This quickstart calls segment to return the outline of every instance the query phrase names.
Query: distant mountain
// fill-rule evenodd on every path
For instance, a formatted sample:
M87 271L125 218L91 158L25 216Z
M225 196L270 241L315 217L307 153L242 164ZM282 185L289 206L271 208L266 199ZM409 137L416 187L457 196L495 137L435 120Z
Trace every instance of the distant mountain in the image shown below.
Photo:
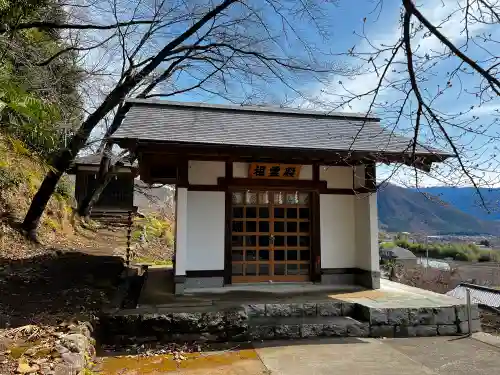
M460 210L452 205L441 202L443 197L438 198L429 192L427 194L389 184L379 189L378 197L379 225L386 230L392 232L406 231L411 232L424 232L430 234L500 234L500 223L481 220Z
M481 220L490 221L500 221L500 189L479 188L479 192L473 187L430 187L428 188L420 188L419 191L426 192L435 196L441 200L449 203L462 211L475 217ZM486 204L486 209L482 202L479 193L481 194Z

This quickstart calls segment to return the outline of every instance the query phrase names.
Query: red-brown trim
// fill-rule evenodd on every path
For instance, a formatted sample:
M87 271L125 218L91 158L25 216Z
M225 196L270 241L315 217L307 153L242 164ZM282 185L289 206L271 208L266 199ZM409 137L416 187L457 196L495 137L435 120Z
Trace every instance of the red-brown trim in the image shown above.
M226 191L226 189L224 186L216 185L193 185L191 184L187 186L187 189L190 191Z
M316 282L321 282L321 237L320 214L320 195L318 191L314 191L310 193L311 205L311 240L311 262L310 277L311 281Z
M225 177L226 181L232 180L234 175L234 169L233 162L231 161L226 160L225 163Z
M316 163L315 162L312 166L312 181L315 182L320 182L320 164Z
M264 187L270 189L288 189L320 190L326 188L326 181L320 181L317 182L309 180L280 180L266 179L264 180L260 179L238 178L234 178L229 181L222 177L218 178L218 184L222 186L242 188L260 188Z
M321 194L343 195L353 195L356 193L357 189L347 188L328 188L321 191Z
M375 192L377 188L372 188L362 187L354 189L350 188L327 188L327 181L301 180L259 180L244 178L231 178L228 180L224 177L219 177L217 185L188 184L186 187L192 191L225 191L232 190L236 188L267 189L271 190L276 189L288 189L316 191L322 194L347 195L353 195L361 193L366 193Z
M228 285L232 283L232 264L231 260L232 230L232 194L228 189L227 185L222 184L219 178L218 183L219 188L225 190L225 220L224 255L224 284ZM225 174L224 181L227 183L233 181L234 171L234 166L232 161L226 160L225 163Z
M178 180L177 185L180 187L186 187L186 189L189 185L189 160L187 159L183 159L179 161L178 168Z
M232 283L232 268L231 255L232 233L232 193L228 190L226 190L225 195L225 226L224 249L224 284L227 285Z
M376 189L376 166L375 162L370 162L366 164L365 165L365 187L371 191L375 191Z

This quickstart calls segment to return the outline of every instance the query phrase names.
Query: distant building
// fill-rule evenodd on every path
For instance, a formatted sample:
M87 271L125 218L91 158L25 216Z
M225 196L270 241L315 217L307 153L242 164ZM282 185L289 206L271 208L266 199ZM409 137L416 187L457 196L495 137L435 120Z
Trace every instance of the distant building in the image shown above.
M395 260L399 264L406 268L415 268L417 265L417 258L411 251L401 247L396 246L392 248L380 249L379 254L380 252L380 258L382 261L387 260Z
M134 179L137 174L137 167L128 163L118 169L116 173L111 180L102 193L99 199L92 209L92 215L100 215L104 213L111 214L123 214L131 211L135 211L134 202ZM75 198L78 204L87 196L87 194L94 190L97 184L97 177L100 165L101 155L95 154L78 157L68 173L75 175Z

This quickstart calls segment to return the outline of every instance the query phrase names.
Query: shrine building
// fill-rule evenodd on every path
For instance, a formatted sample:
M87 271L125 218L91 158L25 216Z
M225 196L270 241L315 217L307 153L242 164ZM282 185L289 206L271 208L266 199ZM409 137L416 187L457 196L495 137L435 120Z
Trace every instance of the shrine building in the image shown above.
M255 106L235 106L136 99L127 101L128 111L121 126L112 137L114 143L135 153L138 157L140 179L147 183L175 184L176 188L176 216L174 278L176 294L204 287L221 287L239 283L273 283L308 282L345 285L361 285L374 290L380 287L376 178L376 163L400 163L429 171L433 162L440 162L453 155L419 144L413 155L410 139L396 135L382 126L379 119L361 114L341 113L328 113Z

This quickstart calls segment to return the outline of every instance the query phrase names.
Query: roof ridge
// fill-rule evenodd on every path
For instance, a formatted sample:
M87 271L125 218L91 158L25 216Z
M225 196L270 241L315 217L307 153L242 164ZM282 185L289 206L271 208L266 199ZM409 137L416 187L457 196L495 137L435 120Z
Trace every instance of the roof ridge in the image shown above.
M364 118L368 121L373 122L379 122L380 118L376 116L360 113L306 110L298 108L289 108L265 105L259 105L253 104L247 105L243 104L239 105L216 104L197 102L184 102L164 100L154 99L135 99L127 99L126 102L132 105L159 106L184 107L189 108L196 108L212 110L257 112L266 113L287 114L292 115L309 117L313 116L317 117L340 118L348 119L349 118L354 118L358 120Z

